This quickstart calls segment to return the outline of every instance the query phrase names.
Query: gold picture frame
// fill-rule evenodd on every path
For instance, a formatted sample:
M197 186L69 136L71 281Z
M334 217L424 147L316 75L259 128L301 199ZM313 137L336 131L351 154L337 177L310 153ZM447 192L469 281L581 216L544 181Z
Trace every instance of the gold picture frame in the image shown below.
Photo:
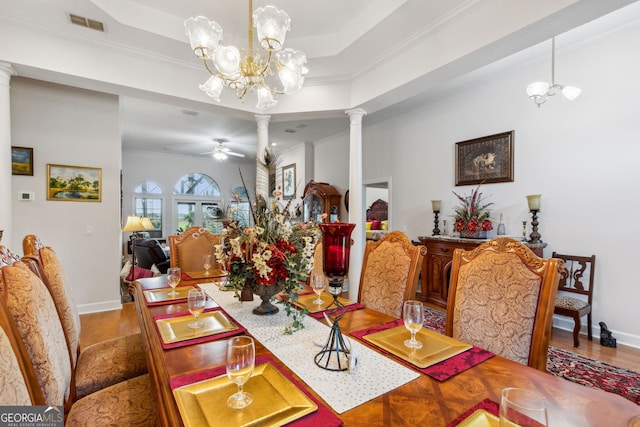
M456 181L455 186L473 185L485 183L514 182L514 156L513 151L514 131L510 131L456 143Z
M12 175L16 175L33 176L33 148L12 146L11 148L12 162Z
M63 165L51 164L47 164L47 200L58 201L101 202L102 184L102 168Z

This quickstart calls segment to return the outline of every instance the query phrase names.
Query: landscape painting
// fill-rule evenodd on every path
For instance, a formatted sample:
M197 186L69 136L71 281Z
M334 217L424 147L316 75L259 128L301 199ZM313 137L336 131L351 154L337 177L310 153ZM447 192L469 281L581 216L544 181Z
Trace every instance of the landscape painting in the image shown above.
M47 200L65 201L101 202L101 168L47 164Z
M12 175L22 175L33 176L33 148L19 147L11 146L12 164Z

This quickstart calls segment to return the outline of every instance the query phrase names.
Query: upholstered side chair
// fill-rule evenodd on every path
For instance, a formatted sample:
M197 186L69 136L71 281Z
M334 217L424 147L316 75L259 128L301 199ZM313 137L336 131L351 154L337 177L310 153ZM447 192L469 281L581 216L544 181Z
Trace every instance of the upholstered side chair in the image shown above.
M214 234L201 227L191 227L179 235L169 235L171 267L179 267L183 273L204 270L202 256L206 254L216 255L214 245L219 245L222 241L222 234ZM212 269L220 269L219 265L213 256L214 265L212 265Z
M574 341L574 347L579 347L579 335L581 327L581 318L587 315L587 332L588 340L592 340L592 302L595 273L595 267L596 255L584 256L561 254L553 252L552 257L562 259L565 263L565 268L561 275L555 305L554 313L563 316L571 317L574 322L573 337Z
M79 314L73 296L73 291L69 280L57 256L51 247L45 246L36 235L27 235L23 240L24 258L37 266L41 273L40 277L50 292L64 329L65 337L74 372L75 387L78 399L101 389L117 383L146 373L147 369L144 343L140 333L115 338L93 344L84 348L80 348L80 337L81 327Z
M446 319L446 335L485 349L523 364L545 371L555 298L563 262L557 259L543 259L538 257L526 246L510 238L497 238L483 244L471 251L455 250L453 256Z
M404 301L415 298L416 290L422 259L426 254L426 248L421 245L416 246L401 231L392 231L377 241L367 241L364 254L358 297L358 301L369 307L395 317L402 317L402 308Z
M0 303L7 311L23 343L26 354L20 355L19 359L27 358L31 361L44 401L44 405L53 406L64 406L65 426L88 425L122 425L153 426L156 421L156 411L148 373L103 389L74 402L75 392L70 359L62 326L51 296L41 279L23 263L15 260L16 255L4 247L0 245ZM27 375L24 380L29 383Z

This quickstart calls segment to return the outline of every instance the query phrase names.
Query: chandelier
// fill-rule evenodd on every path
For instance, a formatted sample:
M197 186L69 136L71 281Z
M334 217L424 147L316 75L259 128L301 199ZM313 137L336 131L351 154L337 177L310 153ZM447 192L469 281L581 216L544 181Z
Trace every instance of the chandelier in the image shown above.
M573 86L565 86L555 83L554 77L555 61L555 38L552 38L552 51L551 74L551 83L545 82L535 82L528 85L526 89L528 95L538 107L545 102L549 96L553 96L558 93L562 93L564 97L571 101L577 98L581 94L581 89Z
M309 71L305 66L307 61L304 52L288 48L282 49L285 41L286 32L290 30L290 19L287 13L271 5L259 8L252 13L252 0L249 0L248 50L240 49L234 46L223 46L220 42L222 38L222 29L219 24L202 16L193 17L185 21L185 28L195 55L203 60L204 66L212 76L204 83L198 87L219 103L223 87L228 87L236 92L236 97L243 101L247 92L255 92L257 96L257 109L266 109L277 104L277 96L283 94L289 95L298 91L304 83L304 75ZM262 51L253 49L253 29L255 25L257 36Z

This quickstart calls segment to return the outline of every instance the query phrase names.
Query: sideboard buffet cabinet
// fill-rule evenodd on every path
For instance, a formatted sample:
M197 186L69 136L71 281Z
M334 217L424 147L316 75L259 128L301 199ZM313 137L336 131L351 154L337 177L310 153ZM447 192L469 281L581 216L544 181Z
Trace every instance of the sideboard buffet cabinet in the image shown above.
M425 302L431 303L441 307L446 308L448 295L451 265L454 251L457 247L466 250L472 250L489 239L477 239L459 238L443 236L419 236L418 241L427 248L427 254L423 261L421 272L421 286L419 299ZM537 256L543 257L543 250L547 243L531 244L524 242L525 245L529 246Z

